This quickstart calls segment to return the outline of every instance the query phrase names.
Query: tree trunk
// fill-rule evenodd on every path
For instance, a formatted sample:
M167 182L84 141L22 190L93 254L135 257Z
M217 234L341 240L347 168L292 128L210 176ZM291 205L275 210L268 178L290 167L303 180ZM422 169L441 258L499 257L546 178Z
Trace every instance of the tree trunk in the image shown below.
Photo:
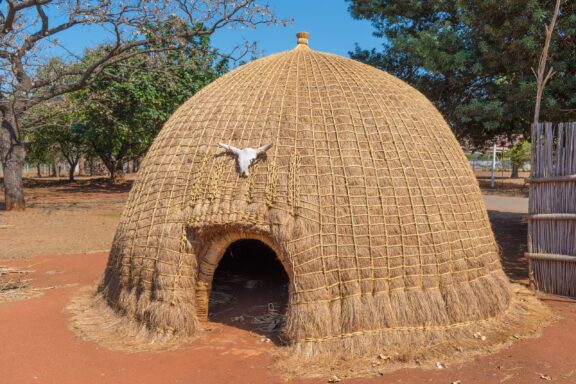
M37 169L37 177L40 178L42 177L41 169L41 165L39 162L36 167Z
M69 172L69 180L70 182L74 182L75 180L75 175L76 165L78 164L78 160L74 162L69 164L70 165Z
M123 166L123 162L121 161L116 161L112 169L111 176L112 183L116 184L124 182L125 178L125 176Z
M514 179L519 178L519 171L520 165L518 164L512 163L512 167L511 178L512 178Z
M110 178L113 184L122 183L125 179L124 174L123 163L123 159L116 159L109 157L105 157L101 155L100 158L104 164L110 174Z
M4 111L2 123L0 130L0 154L2 163L4 178L5 204L5 210L25 210L25 202L23 190L22 175L26 153L24 144L19 141L16 131L16 122L13 114L9 111Z

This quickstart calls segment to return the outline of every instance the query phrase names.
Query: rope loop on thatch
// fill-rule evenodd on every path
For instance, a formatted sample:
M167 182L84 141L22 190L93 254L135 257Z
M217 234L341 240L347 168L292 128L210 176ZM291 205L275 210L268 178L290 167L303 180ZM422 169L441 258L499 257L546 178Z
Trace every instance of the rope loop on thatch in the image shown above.
M299 202L300 194L300 178L299 171L301 163L298 154L294 152L290 157L289 170L288 198L288 204L291 208L291 214L294 215Z

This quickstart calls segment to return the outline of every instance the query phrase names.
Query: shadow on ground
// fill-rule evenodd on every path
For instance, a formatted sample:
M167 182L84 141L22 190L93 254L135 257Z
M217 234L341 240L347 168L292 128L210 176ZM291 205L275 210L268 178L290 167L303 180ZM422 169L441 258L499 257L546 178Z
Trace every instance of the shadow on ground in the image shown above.
M108 177L92 177L88 178L79 178L73 182L66 179L44 178L24 178L23 181L24 188L32 191L45 188L55 189L59 192L70 193L88 193L92 192L109 193L123 193L127 192L131 189L133 182L131 179L117 184L112 183ZM3 178L0 177L0 186L3 185Z
M33 189L40 188L55 188L58 192L69 193L77 193L81 194L90 193L126 193L131 189L133 181L130 179L118 184L113 183L107 178L101 178L79 179L72 182L68 180L42 179L25 179L24 184L25 188Z
M528 260L523 256L526 250L527 238L527 224L524 218L525 214L521 213L516 213L496 211L489 210L488 212L495 237L500 249L502 265L505 272L510 279L515 282L527 283L528 275Z

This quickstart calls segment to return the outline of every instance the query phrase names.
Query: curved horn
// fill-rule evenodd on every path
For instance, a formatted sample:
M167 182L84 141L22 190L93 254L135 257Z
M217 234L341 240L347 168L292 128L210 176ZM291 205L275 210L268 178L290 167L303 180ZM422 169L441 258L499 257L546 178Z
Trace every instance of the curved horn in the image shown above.
M227 145L228 144L219 143L219 146L236 155L238 155L240 151L239 149L233 146Z
M257 149L258 154L260 154L264 153L271 148L273 144L271 143L264 145Z

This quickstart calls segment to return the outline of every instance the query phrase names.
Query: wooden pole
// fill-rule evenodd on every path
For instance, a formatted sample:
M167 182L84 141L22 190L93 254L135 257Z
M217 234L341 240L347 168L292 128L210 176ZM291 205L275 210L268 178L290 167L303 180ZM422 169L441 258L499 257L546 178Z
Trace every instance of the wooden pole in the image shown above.
M492 165L491 184L491 189L494 189L495 187L496 166L496 142L494 142L493 147Z

